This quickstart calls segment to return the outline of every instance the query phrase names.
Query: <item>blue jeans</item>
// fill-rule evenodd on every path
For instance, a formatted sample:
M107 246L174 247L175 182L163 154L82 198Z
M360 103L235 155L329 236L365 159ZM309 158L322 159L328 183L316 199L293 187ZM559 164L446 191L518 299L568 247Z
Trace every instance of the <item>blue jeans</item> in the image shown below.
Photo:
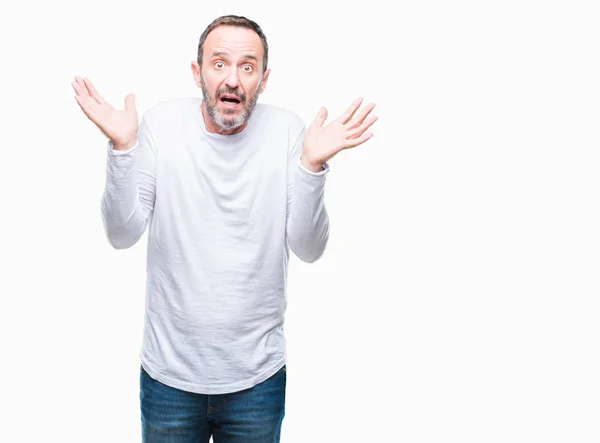
M229 394L207 395L187 392L167 386L155 380L142 368L140 376L140 399L143 443L208 443L211 435L214 443L278 443L285 411L286 366L283 366L277 373L265 381L249 389Z

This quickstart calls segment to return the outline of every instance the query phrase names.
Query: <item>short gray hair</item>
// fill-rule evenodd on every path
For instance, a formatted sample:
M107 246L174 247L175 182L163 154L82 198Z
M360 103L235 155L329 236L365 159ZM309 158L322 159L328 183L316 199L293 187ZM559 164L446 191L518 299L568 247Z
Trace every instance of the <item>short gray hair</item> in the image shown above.
M219 26L234 26L241 27L253 30L259 37L262 43L264 52L263 61L263 72L266 71L268 62L268 46L265 34L257 23L243 16L231 15L225 15L215 19L212 23L210 23L201 35L198 46L197 61L200 66L202 66L202 60L204 44L207 37L210 32Z

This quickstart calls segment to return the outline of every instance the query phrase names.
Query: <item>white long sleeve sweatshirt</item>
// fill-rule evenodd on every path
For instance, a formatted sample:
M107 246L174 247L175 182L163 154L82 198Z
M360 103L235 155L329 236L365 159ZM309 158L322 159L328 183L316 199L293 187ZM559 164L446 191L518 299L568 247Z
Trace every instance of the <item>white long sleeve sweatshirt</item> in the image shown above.
M101 207L107 238L116 249L132 247L148 228L146 315L140 360L145 370L160 382L179 389L206 394L230 393L254 386L274 374L286 361L286 346L283 328L286 305L286 283L290 248L302 261L313 262L322 255L328 241L329 221L324 202L324 188L328 165L316 174L299 164L305 127L295 114L278 106L257 104L245 129L236 135L222 135L208 132L203 121L200 97L165 101L156 105L142 116L136 145L128 151L116 151L108 141L107 177Z

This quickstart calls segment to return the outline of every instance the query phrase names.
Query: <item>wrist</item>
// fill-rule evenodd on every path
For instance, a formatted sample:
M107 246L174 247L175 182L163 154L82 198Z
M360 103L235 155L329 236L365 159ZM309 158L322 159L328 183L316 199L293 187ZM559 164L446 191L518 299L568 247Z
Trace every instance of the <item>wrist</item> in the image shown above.
M117 151L125 151L129 150L136 144L136 140L127 140L129 141L119 142L113 142L113 149Z
M302 156L301 159L301 163L303 167L312 172L313 172L317 173L322 171L323 169L323 163L322 163L318 161L313 161L309 160L306 156Z

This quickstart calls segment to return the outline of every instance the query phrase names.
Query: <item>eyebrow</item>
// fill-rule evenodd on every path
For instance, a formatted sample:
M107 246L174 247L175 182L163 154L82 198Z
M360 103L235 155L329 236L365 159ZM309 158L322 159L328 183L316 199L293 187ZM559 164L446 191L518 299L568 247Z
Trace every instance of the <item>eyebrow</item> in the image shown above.
M221 51L216 51L212 53L212 57L219 57L228 58L228 53ZM246 54L242 56L242 58L255 61L256 62L258 62L258 58L253 54Z

